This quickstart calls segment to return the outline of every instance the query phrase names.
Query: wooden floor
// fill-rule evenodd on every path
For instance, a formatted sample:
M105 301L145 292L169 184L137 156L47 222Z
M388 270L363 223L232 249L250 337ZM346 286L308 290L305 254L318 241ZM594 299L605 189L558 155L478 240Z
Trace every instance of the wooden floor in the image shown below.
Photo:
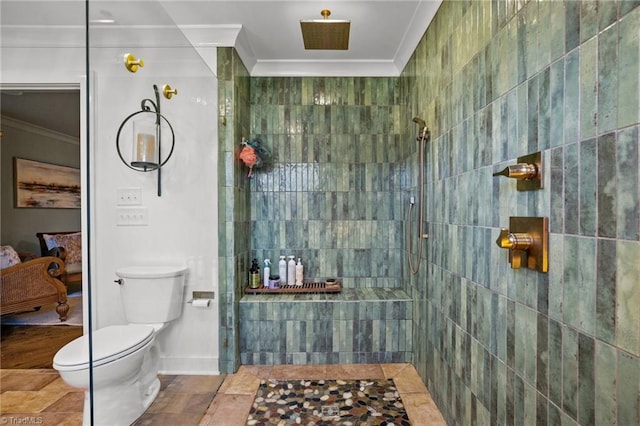
M0 374L2 385L0 397L1 403L0 424L12 424L23 423L66 426L82 426L84 399L84 391L69 386L63 381L55 370L45 369L11 370L1 369ZM199 425L225 376L193 376L159 375L161 386L158 396L145 413L132 424L136 426L161 426L170 425L193 426Z
M55 353L67 343L82 335L83 328L79 326L17 326L1 325L0 369L37 369L52 368L52 361Z
M52 367L52 361L56 352L64 345L82 334L82 326L13 326L1 325L0 401L0 425L22 419L32 419L36 422L49 425L81 426L84 401L84 391L67 386ZM134 425L170 425L179 424L189 426L198 425L222 382L225 376L194 376L160 375L161 387L159 395L144 415L136 421Z

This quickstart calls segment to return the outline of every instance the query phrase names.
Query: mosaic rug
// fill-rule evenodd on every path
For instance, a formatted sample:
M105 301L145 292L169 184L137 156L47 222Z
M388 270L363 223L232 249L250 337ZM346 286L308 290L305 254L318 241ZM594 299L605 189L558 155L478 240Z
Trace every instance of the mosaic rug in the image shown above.
M400 426L410 425L407 414L393 379L385 380L293 380L285 381L263 380L259 387L246 424L259 426L274 425L282 426L291 425L322 426L334 425L357 426L373 425Z

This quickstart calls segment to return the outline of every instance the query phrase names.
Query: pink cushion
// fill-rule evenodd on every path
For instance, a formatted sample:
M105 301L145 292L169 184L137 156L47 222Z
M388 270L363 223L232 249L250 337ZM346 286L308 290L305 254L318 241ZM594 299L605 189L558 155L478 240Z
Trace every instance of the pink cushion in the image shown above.
M43 236L48 248L58 247L62 247L66 250L67 256L65 260L67 264L81 263L82 259L81 234L80 231L75 233L67 234L44 234Z
M2 269L13 266L17 264L21 263L20 257L16 251L10 246L0 246L0 269Z

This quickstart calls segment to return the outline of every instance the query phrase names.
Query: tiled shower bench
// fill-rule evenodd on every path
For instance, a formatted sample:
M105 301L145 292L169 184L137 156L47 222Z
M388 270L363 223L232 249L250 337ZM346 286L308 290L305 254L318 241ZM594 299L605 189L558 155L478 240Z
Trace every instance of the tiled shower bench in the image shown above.
M411 362L412 302L407 292L397 288L368 288L356 289L344 288L341 293L307 294L265 294L245 295L240 302L240 341L241 363L247 365L369 363Z

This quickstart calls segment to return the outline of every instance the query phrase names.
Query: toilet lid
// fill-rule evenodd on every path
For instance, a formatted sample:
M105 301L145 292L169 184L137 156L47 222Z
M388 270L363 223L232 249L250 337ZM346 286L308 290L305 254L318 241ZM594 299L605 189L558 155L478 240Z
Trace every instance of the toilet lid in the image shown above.
M92 332L93 360L93 367L105 364L134 352L151 341L155 335L153 327L142 325L113 325ZM89 340L88 335L84 335L68 343L54 355L53 365L56 370L77 370L89 367Z

